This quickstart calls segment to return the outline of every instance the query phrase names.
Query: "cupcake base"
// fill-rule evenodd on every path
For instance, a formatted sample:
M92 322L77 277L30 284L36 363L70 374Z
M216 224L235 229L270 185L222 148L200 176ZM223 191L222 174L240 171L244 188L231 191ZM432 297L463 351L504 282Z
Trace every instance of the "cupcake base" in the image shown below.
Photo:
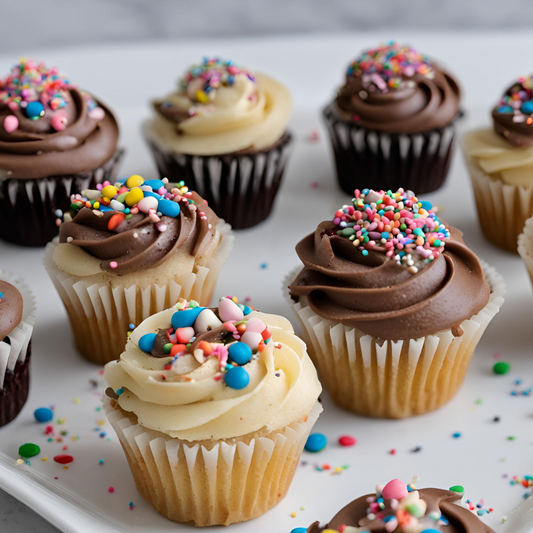
M218 216L230 223L233 229L245 229L256 225L268 217L272 209L292 146L292 135L287 133L273 146L265 150L212 156L203 156L172 153L165 151L145 134L149 145L152 151L161 177L166 177L172 182L184 181L189 188L194 190L205 199Z
M481 228L486 238L495 245L512 253L518 253L518 238L524 227L526 220L533 215L533 187L526 187L507 184L500 180L492 178L481 169L474 159L464 153L465 160L471 179L475 197L478 216Z
M397 190L400 186L407 190L415 191L417 195L428 193L436 190L442 186L447 176L453 150L458 120L462 115L461 113L445 128L412 134L395 134L369 130L354 123L338 118L333 109L333 104L324 109L323 114L330 135L336 167L338 183L342 190L353 197L354 189Z
M0 178L0 239L19 245L31 247L43 247L59 233L54 212L58 209L65 211L69 210L71 194L79 193L85 189L95 188L96 184L108 180L112 182L116 179L120 163L124 154L124 150L119 148L108 162L95 170L71 175L63 175L32 179Z
M455 336L448 330L422 338L404 341L385 341L369 335L356 328L324 319L316 314L308 305L305 297L300 297L298 302L290 301L302 327L310 356L316 366L322 383L338 406L363 416L397 419L423 414L439 408L455 396L463 381L472 356L482 334L503 303L504 286L503 279L494 269L483 264L485 275L491 289L490 301L479 313L461 323L462 336ZM296 272L288 284L296 277Z
M4 380L3 388L0 391L0 427L6 425L17 417L27 400L29 389L29 370L31 355L31 342L30 340L25 359L17 362L13 371L7 371Z
M106 398L104 405L106 414L120 440L140 494L161 514L171 520L183 523L193 523L197 526L228 525L253 519L263 514L284 498L292 480L307 438L322 409L318 402L305 420L295 422L281 430L264 435L250 435L246 437L215 442L186 442L143 427L137 423L135 416L120 409L114 401Z
M192 270L184 273L169 269L156 281L147 283L140 272L135 284L122 285L118 276L114 283L94 280L68 274L57 267L53 259L53 254L58 242L57 238L46 247L43 263L65 306L73 332L78 351L88 360L102 365L118 358L125 348L130 324L137 325L150 316L166 309L177 303L179 298L194 299L204 306L209 305L219 273L233 246L234 239L229 225L220 220L218 227L221 237L217 249L204 266L193 265Z

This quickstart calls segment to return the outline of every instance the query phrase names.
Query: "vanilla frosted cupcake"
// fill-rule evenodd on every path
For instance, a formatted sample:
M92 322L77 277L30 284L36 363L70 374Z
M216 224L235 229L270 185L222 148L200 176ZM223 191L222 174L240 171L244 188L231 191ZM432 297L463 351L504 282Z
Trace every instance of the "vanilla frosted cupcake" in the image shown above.
M61 226L60 235L47 246L44 259L44 264L64 303L70 320L78 350L90 360L103 364L119 357L124 348L128 331L146 318L175 304L180 297L194 298L204 305L209 303L219 272L233 245L233 237L230 226L216 216L201 197L184 186L170 189L165 180L145 180L140 176L134 175L123 181L112 184L106 182L97 189L85 191L72 197L72 211Z
M292 137L287 131L292 105L290 94L285 86L265 74L251 72L225 60L205 58L201 64L190 67L181 80L177 91L153 103L157 115L145 123L143 129L144 135L152 150L161 175L173 181L184 181L205 198L216 213L230 223L235 230L256 225L269 215L285 169Z
M29 371L31 355L31 342L35 317L35 302L32 294L24 281L13 275L0 271L0 427L12 421L19 413L27 400L29 389Z
M526 219L533 215L533 76L520 78L509 87L492 111L493 127L474 130L465 135L463 146L463 152L472 180L480 223L485 235L493 244L512 252L517 252L517 239L524 226Z
M355 198L336 212L332 221L323 222L297 245L296 250L304 266L289 282L293 308L300 320L307 338L310 354L317 367L322 382L338 405L359 414L376 417L401 418L424 413L438 408L454 396L462 383L475 348L483 332L503 302L503 280L493 269L483 264L463 242L461 232L444 224L432 209L432 204L400 189L395 193L369 190L355 191Z
M287 492L308 435L321 410L317 401L321 388L304 343L294 333L290 323L282 317L255 312L227 297L221 299L217 308L203 308L194 301L181 301L177 306L150 317L136 328L119 360L106 366L104 376L111 388L107 390L106 413L120 439L140 493L159 513L176 522L194 522L195 526L226 525L258 517L279 502Z
M417 490L412 483L408 485L395 478L384 486L376 486L376 493L359 497L340 510L326 526L320 526L317 521L307 529L308 533L437 533L455 533L459 532L476 533L494 533L492 529L483 523L462 499L464 490L462 486L456 485L447 490L431 488Z

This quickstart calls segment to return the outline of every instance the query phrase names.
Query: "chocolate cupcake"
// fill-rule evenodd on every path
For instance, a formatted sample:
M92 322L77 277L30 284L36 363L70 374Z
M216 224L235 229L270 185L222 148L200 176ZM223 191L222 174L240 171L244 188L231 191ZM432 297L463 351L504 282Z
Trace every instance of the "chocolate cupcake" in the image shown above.
M360 497L341 509L325 527L316 522L307 529L307 533L438 533L495 533L492 529L482 522L468 506L462 502L463 486L455 486L448 490L429 488L417 490L412 483L408 485L396 478L384 486L376 486L376 493Z
M502 278L493 269L482 263L463 241L461 232L444 224L433 210L431 204L399 189L396 193L369 190L355 191L355 198L336 212L332 220L323 222L297 245L296 250L304 266L292 278L289 288L293 308L300 320L308 343L310 355L316 366L323 384L338 405L355 413L373 417L400 418L426 413L443 405L455 395L463 381L475 348L482 334L503 303L504 284Z
M19 413L27 400L29 388L29 371L31 351L31 341L35 316L35 305L33 296L24 282L16 277L0 271L0 427L12 421Z
M22 59L0 83L0 239L26 246L44 246L58 233L56 221L69 206L69 196L107 180L114 181L123 151L117 148L119 131L115 118L106 106L86 92L73 85L54 68L49 69L42 63Z
M518 236L523 230L526 220L533 215L533 76L519 78L507 90L492 110L492 127L473 130L465 135L463 146L464 157L470 174L475 195L478 215L483 232L489 241L503 249L516 253Z
M172 181L182 181L202 195L217 214L231 224L234 229L248 228L264 220L270 214L285 168L291 146L292 135L286 131L292 105L289 92L281 83L264 74L250 72L228 61L206 58L201 64L192 66L180 81L178 91L154 102L156 116L145 123L143 129L144 135L154 155L161 177L167 177Z
M365 52L348 67L345 83L339 90L334 101L324 109L323 114L331 137L339 187L352 196L354 189L396 190L400 187L416 191L420 194L436 190L443 184L449 168L460 110L460 91L457 83L453 77L414 49L393 42Z
M66 214L58 236L45 248L44 265L63 301L69 317L78 349L85 357L94 362L104 364L120 356L126 343L128 332L146 318L175 304L180 297L194 298L203 305L209 304L219 273L232 248L234 238L229 225L219 219L200 196L186 187L172 188L162 180L144 180L141 176L135 175L113 185L106 181L95 190L87 190L71 197L72 211Z

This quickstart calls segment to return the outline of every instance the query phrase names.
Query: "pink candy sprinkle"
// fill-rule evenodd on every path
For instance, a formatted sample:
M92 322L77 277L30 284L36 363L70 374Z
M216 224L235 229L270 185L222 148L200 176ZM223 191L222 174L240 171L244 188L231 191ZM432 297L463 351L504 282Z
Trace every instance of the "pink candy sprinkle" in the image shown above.
M118 267L118 263L115 261L111 261L109 264L110 268L114 269Z

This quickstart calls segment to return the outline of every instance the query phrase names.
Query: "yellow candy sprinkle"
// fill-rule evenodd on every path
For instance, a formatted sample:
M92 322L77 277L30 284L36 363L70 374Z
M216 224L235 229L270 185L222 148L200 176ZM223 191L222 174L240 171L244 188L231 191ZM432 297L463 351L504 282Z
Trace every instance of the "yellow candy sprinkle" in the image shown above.
M126 196L125 198L125 202L129 207L133 206L143 199L144 195L143 191L139 188L134 186Z
M75 398L73 401L74 404L78 404L80 403L80 399L79 398Z
M108 185L102 189L102 196L106 198L111 199L116 195L118 191L117 188L111 185Z
M297 517L297 513L296 512L292 512L291 515L292 518L296 518Z
M25 461L22 459L17 459L16 462L16 464L20 465L24 463Z
M48 457L43 457L42 460L42 462L46 462L48 459Z
M134 188L135 187L139 187L144 183L144 179L142 176L138 175L132 175L127 179L126 184L126 186L130 189Z
M204 104L208 103L209 102L209 98L207 94L203 91L202 90L198 90L195 95L196 100L201 103Z
M100 203L99 202L95 202L93 205L93 206L95 209L99 209L100 205Z

